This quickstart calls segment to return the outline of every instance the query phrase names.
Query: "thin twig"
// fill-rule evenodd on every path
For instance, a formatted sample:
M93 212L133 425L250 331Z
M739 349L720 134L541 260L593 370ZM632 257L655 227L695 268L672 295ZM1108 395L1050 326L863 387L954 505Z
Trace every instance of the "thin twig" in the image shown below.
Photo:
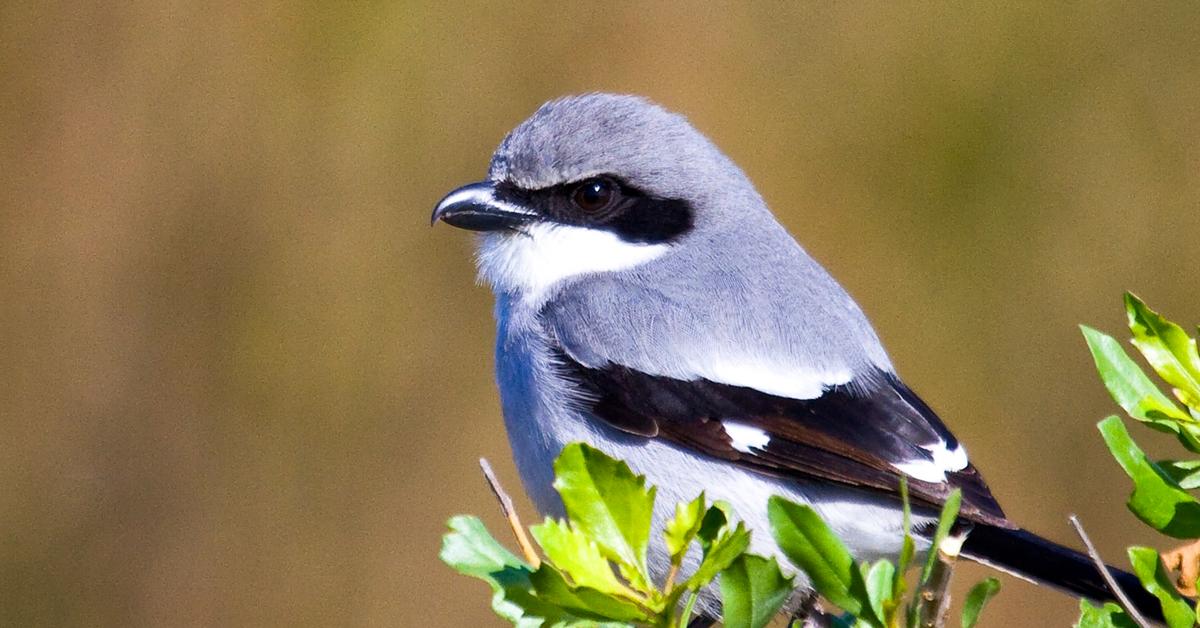
M1151 628L1152 624L1141 615L1111 575L1106 564L1090 539L1076 515L1072 514L1067 518L1086 547L1089 556L1110 590L1118 600L1122 606L1135 623L1142 628Z
M536 570L540 565L540 560L528 538L517 514L510 497L504 490L486 458L480 458L479 464L492 491L498 500L501 508L528 563Z
M662 590L670 592L674 585L675 578L677 577L680 567L679 562L673 561L670 567Z
M950 605L949 584L961 545L961 537L947 536L938 547L929 549L937 552L937 558L930 573L929 578L919 589L917 599L918 625L922 628L937 628L945 625Z

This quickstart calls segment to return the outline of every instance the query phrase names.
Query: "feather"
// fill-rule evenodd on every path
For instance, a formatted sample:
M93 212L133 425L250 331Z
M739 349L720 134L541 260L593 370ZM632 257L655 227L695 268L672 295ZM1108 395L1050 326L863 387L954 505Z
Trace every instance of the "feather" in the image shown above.
M897 495L901 475L907 476L912 497L936 508L955 487L963 491L962 517L1003 527L1009 525L979 472L961 456L938 452L962 452L961 446L934 412L893 374L880 372L866 378L867 384L849 383L828 388L816 399L795 399L704 379L686 380L650 375L614 363L598 369L582 365L560 349L554 360L563 376L590 402L589 414L617 429L646 438L662 438L706 456L717 458L772 476L817 478ZM913 469L933 470L937 473L913 473Z

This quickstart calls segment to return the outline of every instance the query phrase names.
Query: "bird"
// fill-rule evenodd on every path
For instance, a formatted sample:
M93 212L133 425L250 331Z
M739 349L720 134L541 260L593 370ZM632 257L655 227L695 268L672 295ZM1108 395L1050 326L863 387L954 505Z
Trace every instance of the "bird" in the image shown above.
M961 444L934 410L902 381L864 312L845 290L781 225L745 173L686 118L637 95L590 93L548 101L504 137L492 157L485 180L454 189L435 206L431 220L475 232L478 276L495 294L495 374L509 444L523 485L539 512L561 516L564 508L553 488L553 461L567 444L582 441L624 461L658 488L653 524L660 529L677 504L704 494L727 502L752 533L751 552L787 561L770 535L767 502L773 494L813 507L860 561L894 557L900 552L904 523L898 487L904 477L913 505L912 523L919 551L928 551L939 508L955 488L961 491L962 505L954 534L962 541L961 556L1034 582L1096 601L1115 599L1090 557L1025 530L1009 520ZM1142 612L1161 619L1161 610L1133 575L1110 567L1113 576ZM697 607L711 623L721 613L717 592L707 590ZM664 547L650 545L650 570L660 578L670 562ZM811 590L811 581L800 571L792 608Z

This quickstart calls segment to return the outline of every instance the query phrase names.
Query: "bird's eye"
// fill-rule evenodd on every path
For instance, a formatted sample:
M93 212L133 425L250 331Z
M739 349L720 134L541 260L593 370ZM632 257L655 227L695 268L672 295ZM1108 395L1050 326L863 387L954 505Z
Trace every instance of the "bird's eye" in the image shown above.
M579 184L573 191L571 197L572 201L577 207L585 212L594 213L604 210L611 204L616 195L616 185L611 181L606 179L599 178L587 180Z

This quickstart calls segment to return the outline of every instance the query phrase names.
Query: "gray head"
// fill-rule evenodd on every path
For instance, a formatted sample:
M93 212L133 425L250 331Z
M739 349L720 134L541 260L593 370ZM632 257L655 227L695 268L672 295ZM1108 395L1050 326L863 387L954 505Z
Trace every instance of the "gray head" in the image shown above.
M749 185L738 169L681 115L670 112L640 97L608 94L591 94L552 101L544 105L504 139L493 157L489 177L494 182L506 182L523 189L541 189L596 177L613 177L643 193L660 198L691 199L703 191L693 184L715 176L721 179L736 177L741 185Z
M567 278L585 274L627 269L667 254L699 235L714 236L742 229L747 221L777 226L746 176L686 119L638 97L604 94L591 94L550 101L512 131L495 151L487 180L460 188L441 200L432 217L461 228L484 232L479 251L480 275L499 292L528 296L544 295L547 289Z
M432 217L459 227L483 232L478 251L479 274L498 294L498 312L536 313L583 364L611 361L652 373L687 379L699 377L726 382L742 381L748 365L768 364L767 375L754 374L759 390L770 377L782 378L779 390L814 379L796 373L816 369L830 382L854 371L892 368L865 316L850 297L796 242L775 219L744 174L686 120L640 98L595 94L549 102L507 136L494 155L488 180L458 189L440 202Z

